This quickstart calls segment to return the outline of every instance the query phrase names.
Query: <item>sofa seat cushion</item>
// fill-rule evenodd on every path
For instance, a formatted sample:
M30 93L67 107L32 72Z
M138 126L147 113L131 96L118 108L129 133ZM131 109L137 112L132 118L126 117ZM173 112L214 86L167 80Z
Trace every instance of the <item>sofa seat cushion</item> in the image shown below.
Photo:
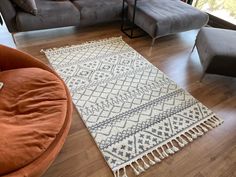
M81 16L81 20L80 24L83 26L96 24L98 23L102 23L116 20L120 20L121 18L122 4L122 0L72 0L72 3L77 7L80 12Z
M55 75L47 71L37 68L24 68L20 69L9 70L0 72L0 81L4 83L3 87L0 91L0 131L1 129L0 138L0 176L17 170L31 163L43 154L50 146L53 143L63 126L66 118L67 104L67 97L64 85Z
M38 10L38 14L35 16L25 12L21 11L17 12L16 18L16 22L18 30L21 31L26 31L44 29L69 26L75 26L79 25L80 18L80 14L78 10L70 1L66 0L62 1L42 0L35 0Z
M203 26L208 22L208 15L193 7L189 5L178 0L138 0L137 3L137 9L135 19L135 23L152 37L159 37L174 33L181 32L189 30L201 28ZM132 18L134 1L132 0L127 0L128 4L128 8L129 14Z

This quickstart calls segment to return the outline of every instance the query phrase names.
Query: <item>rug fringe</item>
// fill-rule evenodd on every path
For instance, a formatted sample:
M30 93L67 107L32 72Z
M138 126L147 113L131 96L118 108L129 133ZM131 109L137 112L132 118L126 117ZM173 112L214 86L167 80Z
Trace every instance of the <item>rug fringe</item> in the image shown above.
M128 166L132 169L135 174L135 175L139 175L140 173L144 172L151 166L157 163L159 163L165 158L176 153L177 152L182 148L194 140L203 135L210 130L218 126L224 122L220 119L214 115L203 121L186 130L182 133L176 136L170 140L159 146L146 152L142 155L127 163L124 166L114 170L113 173L114 173L114 177L128 177L127 174L126 169Z
M55 48L41 49L40 52L46 54L44 55L51 54L49 55L57 54L61 54L67 52L73 52L79 50L83 47L83 48L88 46L89 45L94 44L99 45L99 43L108 42L110 42L116 40L122 40L122 36L118 36L120 37L114 37L106 38L98 40L93 40L89 41L76 45L71 45ZM90 45L89 47L91 47Z

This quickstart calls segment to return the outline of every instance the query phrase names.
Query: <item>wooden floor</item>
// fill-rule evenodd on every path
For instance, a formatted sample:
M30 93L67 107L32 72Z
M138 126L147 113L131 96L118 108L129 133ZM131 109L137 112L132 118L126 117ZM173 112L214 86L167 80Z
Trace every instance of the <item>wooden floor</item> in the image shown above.
M129 39L120 32L119 28L119 24L109 24L105 25L81 29L73 28L68 28L16 34L17 48L29 53L47 63L47 61L43 53L39 53L41 49L51 48L82 43L90 40L94 40L116 36L122 36L125 41L144 56L152 63L160 69L181 86L187 90L195 97L215 112L220 117L225 120L224 124L207 133L206 135L198 139L174 155L153 166L139 177L236 177L236 79L234 78L212 75L207 75L202 82L198 82L202 72L196 49L190 57L190 52L194 42L197 31L192 31L169 36L159 39L153 48L150 47L151 42L151 38L147 36L142 38L134 39ZM67 139L63 148L55 161L47 171L43 177L112 177L113 175L101 154L75 109L73 116L73 122ZM0 33L0 42L12 46L14 45L11 40L11 36L3 29ZM135 176L129 168L128 173L129 177Z

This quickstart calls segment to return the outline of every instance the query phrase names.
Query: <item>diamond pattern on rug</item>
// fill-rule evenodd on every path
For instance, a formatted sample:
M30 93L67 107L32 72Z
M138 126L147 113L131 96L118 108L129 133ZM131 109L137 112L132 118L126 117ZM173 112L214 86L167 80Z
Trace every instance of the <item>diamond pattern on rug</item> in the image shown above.
M167 156L176 152L185 145L214 127L223 122L210 110L194 98L187 92L179 87L162 72L150 63L142 56L133 49L120 38L113 38L105 40L96 41L74 46L44 51L51 64L66 83L71 93L74 103L87 127L94 139L108 164L116 176L126 175L126 167L129 166L138 174Z

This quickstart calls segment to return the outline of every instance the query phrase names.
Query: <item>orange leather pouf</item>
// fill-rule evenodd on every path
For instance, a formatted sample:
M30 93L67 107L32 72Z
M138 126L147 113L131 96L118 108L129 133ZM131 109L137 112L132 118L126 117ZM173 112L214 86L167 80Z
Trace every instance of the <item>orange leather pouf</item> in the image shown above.
M64 83L56 73L49 67L31 56L19 51L4 46L0 46L0 81L4 84L0 92L0 164L0 176L9 177L37 177L42 175L56 157L64 143L70 127L72 114L72 101L68 90Z

